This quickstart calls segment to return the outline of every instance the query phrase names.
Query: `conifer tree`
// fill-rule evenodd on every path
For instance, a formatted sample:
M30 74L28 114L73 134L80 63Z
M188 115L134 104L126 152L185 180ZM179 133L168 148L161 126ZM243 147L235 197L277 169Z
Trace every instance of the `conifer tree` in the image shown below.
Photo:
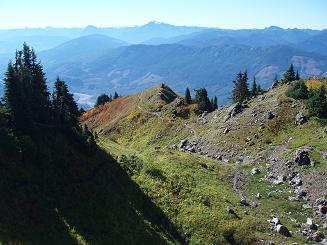
M55 117L56 124L62 127L78 127L78 120L79 112L78 107L73 97L73 94L70 93L67 86L65 82L59 79L59 77L58 77L55 83L55 89L53 95L53 99L52 104Z
M192 102L192 100L189 88L186 88L185 95L185 103L187 104L191 104Z
M211 104L212 110L214 110L218 109L218 100L216 96L214 96L211 100Z
M247 72L241 73L243 72L239 72L237 75L235 82L234 80L233 97L233 101L236 102L242 102L247 99L249 98L250 94L248 86L248 83Z
M103 105L108 102L111 102L112 100L108 95L104 94L103 94L99 96L98 95L96 102L95 107L97 107L101 105Z
M115 92L113 98L114 101L115 99L119 98L119 96L117 92Z
M297 70L295 80L298 81L300 80L299 72Z
M251 91L251 95L255 97L257 96L259 91L258 90L257 84L256 83L256 79L254 75L253 82L253 83Z
M293 64L291 64L288 69L284 74L284 81L285 83L289 83L296 80L296 73L295 75Z
M23 95L23 91L21 78L18 71L13 64L9 63L8 66L4 81L5 88L4 89L4 95L5 107L8 114L9 115L10 125L13 129L20 131L24 131L24 129L30 126L31 122L29 115L27 113L26 107L29 105L24 104Z
M197 90L195 90L196 92L195 101L196 101L198 105L198 109L201 111L208 111L208 112L212 111L212 108L210 100L209 101L207 90L205 88L201 88Z

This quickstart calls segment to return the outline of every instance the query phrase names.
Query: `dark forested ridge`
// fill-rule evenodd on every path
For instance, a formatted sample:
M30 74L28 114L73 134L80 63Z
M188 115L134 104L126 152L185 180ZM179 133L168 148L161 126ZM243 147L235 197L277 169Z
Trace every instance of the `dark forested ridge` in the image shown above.
M85 242L95 244L104 244L110 241L119 241L126 244L133 242L140 243L163 243L167 240L176 241L184 241L172 225L168 226L169 221L158 207L154 205L129 178L112 157L97 147L93 134L86 126L82 127L79 122L79 113L77 105L65 82L58 78L55 82L53 93L49 93L43 71L42 65L38 62L34 51L25 44L23 50L17 52L13 63L9 63L5 79L5 88L4 99L0 105L0 191L1 195L0 206L0 242L7 244L85 244ZM121 236L127 232L128 236Z

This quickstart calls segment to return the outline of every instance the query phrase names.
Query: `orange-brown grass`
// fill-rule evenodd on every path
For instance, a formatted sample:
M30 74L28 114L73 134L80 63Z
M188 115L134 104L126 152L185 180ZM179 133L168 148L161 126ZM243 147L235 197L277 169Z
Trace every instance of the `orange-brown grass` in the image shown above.
M123 118L129 115L137 105L138 95L133 95L131 96L127 96L121 97L111 102L105 104L105 105L94 108L84 113L81 117L81 122L88 124L92 128L96 128L100 126L102 127L111 126Z
M327 86L327 81L326 79L312 78L311 78L306 80L306 84L307 86L310 90L319 88L320 87L323 85Z

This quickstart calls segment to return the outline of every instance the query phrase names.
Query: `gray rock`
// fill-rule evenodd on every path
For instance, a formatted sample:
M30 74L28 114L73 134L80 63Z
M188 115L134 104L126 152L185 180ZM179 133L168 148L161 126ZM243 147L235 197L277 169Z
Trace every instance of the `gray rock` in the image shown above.
M290 232L286 226L279 224L276 226L276 231L280 234L287 237L291 237L292 236Z
M276 117L275 116L271 111L269 111L265 113L265 115L266 119L270 120Z
M229 128L225 128L223 132L225 134L226 134L231 131L230 130Z
M254 175L261 173L261 170L258 168L254 168L251 170L251 174Z
M306 223L309 227L311 230L317 230L318 228L316 224L315 224L311 218L307 218L307 222Z
M229 119L235 116L243 111L244 107L242 104L238 102L239 103L237 103L233 105L228 109L227 116L226 116L224 121L226 122Z
M324 234L323 234L320 232L315 232L312 237L313 241L317 242L321 242L325 237Z
M311 159L308 151L301 149L300 149L296 151L294 158L294 160L298 165L303 166L314 165L313 161Z
M273 217L273 220L272 218L271 223L273 223L275 225L281 224L279 218L275 217Z
M244 198L243 198L240 200L240 204L246 206L250 206L250 203Z
M308 120L306 116L304 116L302 112L300 112L296 115L295 120L295 124L297 125L301 125L307 122Z
M182 140L181 139L180 145L179 143L178 148L184 148L188 142L188 140L186 139Z
M318 209L319 213L323 214L327 214L327 206L325 206L321 204L319 206L318 204Z

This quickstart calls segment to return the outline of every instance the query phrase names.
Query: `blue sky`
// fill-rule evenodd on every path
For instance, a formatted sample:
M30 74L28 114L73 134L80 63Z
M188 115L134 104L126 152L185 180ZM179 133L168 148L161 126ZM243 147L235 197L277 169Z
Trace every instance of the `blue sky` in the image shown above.
M41 27L49 26L60 27L78 27L92 25L105 27L114 26L131 26L144 24L152 20L179 25L191 25L238 29L239 28L261 28L273 25L289 28L304 28L323 29L327 28L327 0L50 0L0 0L0 28Z

